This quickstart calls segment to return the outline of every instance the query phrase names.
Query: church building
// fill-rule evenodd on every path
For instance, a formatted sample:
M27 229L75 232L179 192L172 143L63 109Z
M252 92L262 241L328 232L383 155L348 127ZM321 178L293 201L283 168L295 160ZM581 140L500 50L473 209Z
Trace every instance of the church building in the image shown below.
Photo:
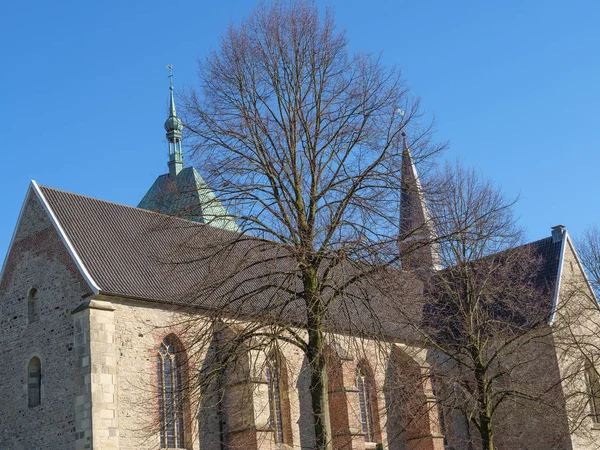
M194 348L188 342L195 330L190 318L212 317L205 311L231 311L236 301L206 288L213 273L231 273L230 283L249 289L250 283L237 279L236 268L252 259L252 251L241 253L234 249L211 262L198 257L216 242L241 233L239 227L194 167L184 167L181 144L183 125L178 116L171 84L169 112L165 125L169 151L168 172L158 177L136 208L47 187L30 181L0 277L0 449L15 450L122 450L154 449L221 450L312 449L315 443L304 353L284 342L273 351L249 347L234 369L229 369L225 384L181 395L178 388L192 383L209 364L214 347ZM342 319L335 330L345 343L329 350L331 359L329 379L329 423L332 449L478 450L467 418L438 405L434 382L426 376L433 352L410 332L391 323L382 323L382 341L348 332ZM584 374L560 385L561 417L534 417L515 402L514 411L499 427L507 438L497 435L497 449L553 449L592 450L600 448L600 380L593 361ZM572 241L564 227L554 227L552 235L528 245L544 260L544 280L555 286L549 305L553 312L568 295L572 280L586 280ZM410 150L405 147L403 171L407 186L402 195L403 232L428 221L428 212ZM566 355L552 343L534 355L539 361L530 373L532 383L544 376L547 383L565 379ZM258 310L268 311L302 329L302 312L277 309L257 297L255 303L236 305L236 317L250 317ZM590 339L598 338L600 314L596 309L582 319L581 326L593 328ZM434 246L420 249L419 259L439 270L439 256ZM396 397L389 385L402 376L419 380ZM571 427L570 413L575 404L587 410L577 427ZM549 309L551 328L560 322ZM406 260L403 267L409 269L412 261ZM356 321L366 317L358 312Z

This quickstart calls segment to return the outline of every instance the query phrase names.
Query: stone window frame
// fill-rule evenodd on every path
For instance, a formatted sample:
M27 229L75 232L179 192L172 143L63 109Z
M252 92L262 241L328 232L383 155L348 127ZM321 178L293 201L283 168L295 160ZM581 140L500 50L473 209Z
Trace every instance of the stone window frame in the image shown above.
M188 429L185 403L185 397L182 393L187 373L185 364L186 360L183 356L183 347L178 337L172 333L162 339L156 350L157 399L158 417L158 426L160 438L160 448L167 449L186 449L187 428ZM172 439L169 435L169 427L172 422Z
M367 359L363 358L356 363L355 380L355 386L358 396L358 408L361 430L364 434L365 444L365 448L370 449L375 449L381 440L381 428L379 422L379 415L377 393L377 386L375 380L375 375Z
M586 358L585 365L585 376L588 396L590 407L590 417L595 425L600 424L600 374L592 362Z
M39 321L40 317L39 290L37 287L33 286L28 290L27 297L27 314L28 324L34 323Z
M41 359L38 355L34 355L28 360L27 367L27 402L29 408L34 408L41 405L42 395L42 363ZM32 377L32 363L35 363L37 360L37 364L33 368L38 373L34 373Z
M364 434L365 443L377 443L377 438L374 405L375 396L374 389L375 385L372 373L369 369L368 365L365 360L358 362L356 369L355 383L358 394L360 420L361 424L361 429Z
M292 446L292 435L287 372L287 368L285 360L280 351L273 349L267 353L265 361L265 378L267 383L268 395L269 419L269 427L273 433L273 437L275 444Z

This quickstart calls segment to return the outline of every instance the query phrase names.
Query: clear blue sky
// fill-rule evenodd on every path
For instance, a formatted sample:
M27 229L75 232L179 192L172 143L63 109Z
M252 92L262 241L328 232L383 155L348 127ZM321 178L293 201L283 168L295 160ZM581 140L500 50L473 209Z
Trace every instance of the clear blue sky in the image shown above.
M459 158L495 179L509 195L522 195L516 211L531 240L548 236L552 225L563 224L576 236L590 223L600 223L597 199L600 195L599 153L600 61L600 1L521 1L487 2L436 0L331 0L338 24L347 31L353 49L382 52L387 63L400 65L414 93L420 96L428 114L435 114L438 126L437 139L452 142L445 158ZM0 259L5 253L30 179L45 185L134 206L159 174L166 172L166 143L163 129L168 91L166 63L174 63L176 87L190 86L196 82L196 62L216 46L227 25L246 16L257 3L251 0L203 1L117 1L88 2L35 0L28 2L3 1L0 5L2 54L0 62L0 140L2 172L0 178Z

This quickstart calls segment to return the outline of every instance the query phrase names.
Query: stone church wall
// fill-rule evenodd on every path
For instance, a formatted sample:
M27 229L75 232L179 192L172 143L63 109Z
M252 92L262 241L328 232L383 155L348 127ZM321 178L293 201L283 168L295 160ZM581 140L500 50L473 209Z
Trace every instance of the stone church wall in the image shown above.
M75 433L75 387L73 382L75 343L71 312L82 300L87 288L35 195L30 195L22 216L21 225L16 232L12 249L6 260L0 294L0 386L0 448L29 450L44 449L74 449ZM28 363L34 356L41 360L41 388L40 405L28 407ZM35 296L36 320L29 324L28 311L28 296L32 287L38 291Z
M166 336L174 336L185 354L187 380L195 380L207 361L209 347L197 348L193 345L195 333L205 324L198 315L191 326L189 314L153 303L92 295L35 195L29 196L6 263L0 290L0 448L23 450L50 449L159 449L156 353ZM391 344L336 335L328 349L331 423L334 449L370 450L362 432L356 376L359 367L366 367L375 385L372 400L376 414L374 426L375 439L391 450L443 450L441 432L430 381L418 375L426 371L426 351L402 344ZM570 243L564 257L561 299L570 306L559 309L555 324L556 335L542 339L521 357L535 361L526 375L542 387L569 377L569 382L553 390L555 407L547 412L534 411L536 404L507 405L499 413L498 449L561 449L584 450L600 448L600 426L585 413L588 389L581 367L583 359L568 344L569 333L584 337L592 358L598 367L597 350L600 346L600 314L587 287L581 284L581 272ZM263 351L251 350L235 369L228 370L222 405L225 429L220 421L210 396L217 392L192 392L184 402L186 447L191 450L217 450L224 435L233 449L311 449L314 441L306 362L300 349L283 343L279 349L285 365L285 383L286 446L276 445L269 424L268 398ZM413 427L398 433L402 413L395 414L390 391L391 367L402 367L422 381L412 387L418 405L429 405ZM31 405L28 396L28 364L34 356L41 361L41 389L39 405ZM585 411L582 415L569 417L569 424L561 411ZM394 357L403 364L390 364Z
M165 337L175 335L187 352L185 356L187 363L186 378L194 380L205 363L208 349L194 349L193 340L198 326L202 327L201 319L193 326L189 325L189 316L151 303L117 299L105 299L114 309L116 365L115 387L118 404L119 449L159 448L156 361L158 348ZM390 347L378 343L338 336L336 347L329 350L336 353L337 371L331 368L330 381L330 404L335 448L364 450L365 445L360 422L356 373L359 364L367 364L372 371L375 384L374 408L377 412L376 435L379 442L387 443L386 397L384 391L388 369ZM268 423L269 419L267 385L264 367L265 352L252 350L233 373L229 373L222 405L227 429L227 440L231 448L264 450L281 448L274 442ZM282 345L279 349L285 363L287 396L285 408L290 428L287 448L308 449L313 447L312 420L310 405L309 380L303 355L299 349L290 345ZM209 395L195 390L184 404L186 438L189 448L207 450L220 449L219 425L215 412L201 408L201 397ZM434 404L431 415L425 422L428 429L417 432L421 437L433 434L440 436ZM442 439L430 437L428 446L418 439L405 448L442 450ZM421 360L413 366L419 368L424 364L425 352L403 347ZM430 384L424 388L431 400L432 396Z
M590 287L585 281L582 268L579 264L573 245L568 238L563 262L559 300L553 326L555 330L555 344L553 348L559 365L565 404L565 412L569 419L570 438L573 450L600 449L600 423L594 422L591 416L590 391L585 374L586 358L594 365L596 370L600 370L600 312Z

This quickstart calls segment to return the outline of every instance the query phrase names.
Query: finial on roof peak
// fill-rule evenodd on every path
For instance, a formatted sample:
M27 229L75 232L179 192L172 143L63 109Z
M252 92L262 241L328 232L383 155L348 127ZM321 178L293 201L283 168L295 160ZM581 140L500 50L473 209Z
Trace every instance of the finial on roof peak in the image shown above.
M172 83L173 71L173 65L171 64L169 64L165 66L167 67L165 68L169 69L170 74L169 74L168 78L170 79L170 88L172 91L173 87Z

